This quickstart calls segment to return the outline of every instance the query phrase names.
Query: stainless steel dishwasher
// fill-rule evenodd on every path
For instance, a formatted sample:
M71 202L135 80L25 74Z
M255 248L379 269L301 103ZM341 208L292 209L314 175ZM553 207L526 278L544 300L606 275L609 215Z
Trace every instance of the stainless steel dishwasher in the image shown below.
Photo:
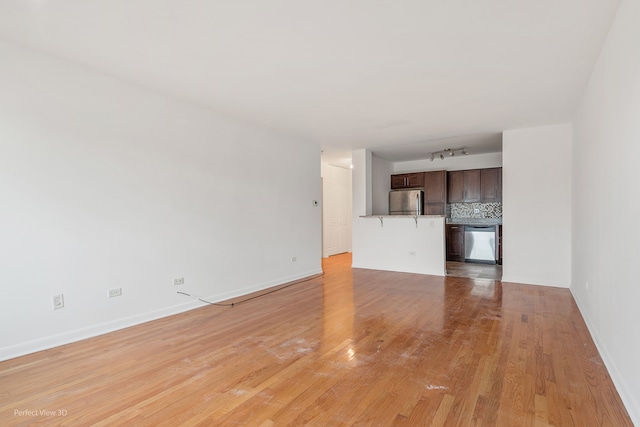
M465 262L470 262L492 264L496 264L496 226L492 225L465 225Z

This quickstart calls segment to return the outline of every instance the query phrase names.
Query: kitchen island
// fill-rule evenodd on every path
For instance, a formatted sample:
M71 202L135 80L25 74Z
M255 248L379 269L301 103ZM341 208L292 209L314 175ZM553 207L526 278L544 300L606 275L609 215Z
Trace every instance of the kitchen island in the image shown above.
M418 216L402 215L373 215L355 217L352 224L354 234L360 238L353 240L353 267L445 276L446 272L445 249L445 217L437 215L422 215Z

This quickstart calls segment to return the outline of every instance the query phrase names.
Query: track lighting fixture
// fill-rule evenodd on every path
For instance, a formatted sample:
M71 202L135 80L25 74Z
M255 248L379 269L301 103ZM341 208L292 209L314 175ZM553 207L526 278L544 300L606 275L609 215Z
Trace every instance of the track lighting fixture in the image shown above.
M455 156L456 152L458 152L463 155L467 155L468 153L464 147L462 148L456 148L454 149L448 148L438 151L431 153L430 160L430 161L434 161L435 158L438 157L442 160L444 160L446 154L447 155L451 157Z

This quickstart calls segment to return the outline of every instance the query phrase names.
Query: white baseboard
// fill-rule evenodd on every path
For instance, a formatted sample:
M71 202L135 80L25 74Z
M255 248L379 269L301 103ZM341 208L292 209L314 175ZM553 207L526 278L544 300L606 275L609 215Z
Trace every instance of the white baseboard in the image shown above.
M565 283L555 282L547 280L545 281L534 278L506 276L503 275L501 280L504 284L506 282L510 283L531 285L552 287L565 288L570 288L569 284Z
M0 349L0 361L2 361L71 343L101 335L150 321L188 311L202 306L202 303L190 301L189 302L132 316L90 326L18 344Z
M573 298L576 303L599 353L622 401L634 425L640 426L640 402L634 399L628 388L625 378L620 372L614 360L604 346L603 346L595 328L591 322L587 312L581 302L576 296L570 287Z
M0 361L6 360L68 344L119 330L151 321L199 308L207 304L200 301L188 300L187 302L163 308L86 327L6 347L0 348ZM322 269L307 272L267 282L226 293L201 297L207 301L218 302L237 297L309 277L322 274Z
M395 272L416 274L420 274L438 276L446 276L446 271L443 265L443 269L425 269L420 267L414 268L406 267L388 266L376 264L377 265L369 265L365 263L352 263L352 268L356 268L374 270L390 271Z

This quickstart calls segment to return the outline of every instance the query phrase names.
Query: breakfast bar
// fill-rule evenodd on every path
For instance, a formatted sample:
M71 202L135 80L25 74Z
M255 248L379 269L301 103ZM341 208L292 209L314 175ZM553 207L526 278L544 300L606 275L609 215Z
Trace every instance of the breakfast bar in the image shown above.
M445 276L446 269L445 252L445 217L438 215L422 215L418 216L400 215L370 215L353 218L353 231L362 238L353 241L353 267Z

